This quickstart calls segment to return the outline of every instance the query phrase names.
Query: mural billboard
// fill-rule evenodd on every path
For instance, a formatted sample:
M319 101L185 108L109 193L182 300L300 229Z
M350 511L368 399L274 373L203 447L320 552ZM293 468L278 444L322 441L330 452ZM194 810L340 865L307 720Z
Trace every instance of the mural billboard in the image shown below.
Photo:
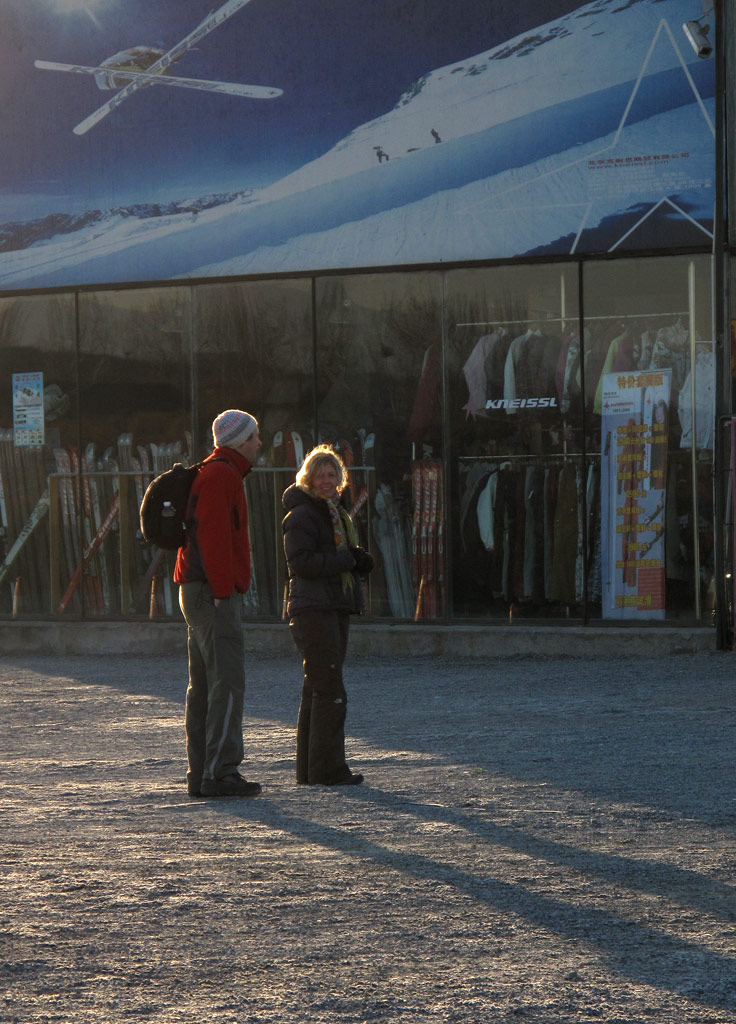
M691 247L710 245L713 216L714 138L714 62L697 57L681 28L693 15L693 0L534 0L521 4L493 4L485 0L203 0L2 0L1 16L3 158L0 162L0 289L288 272Z

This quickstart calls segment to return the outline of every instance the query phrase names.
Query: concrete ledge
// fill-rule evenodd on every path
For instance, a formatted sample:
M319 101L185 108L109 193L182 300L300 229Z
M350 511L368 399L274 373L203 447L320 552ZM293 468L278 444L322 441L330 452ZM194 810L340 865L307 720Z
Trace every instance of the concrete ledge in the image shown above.
M166 655L186 651L186 629L183 622L133 622L127 621L75 622L14 620L0 623L0 655L94 655L115 654Z
M603 657L640 657L716 651L716 634L712 627L642 627L498 625L397 625L356 622L351 630L350 651L356 656L461 658L554 657L582 658ZM8 620L0 624L0 655L12 656L37 654L82 655L126 654L153 655L186 654L186 630L183 622L115 621L93 622L67 622ZM245 624L246 650L262 655L273 656L295 653L287 625L283 623L249 623Z
M668 654L716 651L716 632L710 627L677 629L668 627L632 628L593 626L551 626L461 625L441 626L387 625L379 626L361 624L351 631L351 652L357 654L384 653L397 656L451 657L469 657L493 659L515 657L567 657L571 658L660 656Z

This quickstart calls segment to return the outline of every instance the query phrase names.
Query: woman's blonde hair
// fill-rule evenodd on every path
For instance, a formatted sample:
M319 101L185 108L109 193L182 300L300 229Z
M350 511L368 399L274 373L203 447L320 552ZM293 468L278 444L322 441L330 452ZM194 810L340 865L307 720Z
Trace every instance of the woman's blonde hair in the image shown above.
M311 489L314 478L321 468L328 464L333 465L337 472L338 478L337 490L342 493L348 482L348 476L346 466L337 452L330 446L324 443L312 449L305 458L303 463L296 476L296 484L303 489Z

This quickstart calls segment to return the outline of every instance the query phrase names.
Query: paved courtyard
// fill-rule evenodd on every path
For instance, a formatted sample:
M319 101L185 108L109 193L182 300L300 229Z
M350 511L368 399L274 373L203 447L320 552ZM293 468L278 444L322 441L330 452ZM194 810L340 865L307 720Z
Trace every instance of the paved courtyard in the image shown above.
M366 776L365 786L345 789L301 788L293 783L293 732L301 678L297 657L249 654L245 771L264 785L258 800L190 800L186 794L183 726L184 656L143 657L121 655L0 658L0 828L2 832L0 907L0 1021L4 1024L112 1024L134 1021L156 1024L365 1024L371 1022L490 1024L494 1022L660 1024L736 1022L736 792L734 785L736 662L732 654L700 653L651 658L398 659L361 656L348 660L348 757Z

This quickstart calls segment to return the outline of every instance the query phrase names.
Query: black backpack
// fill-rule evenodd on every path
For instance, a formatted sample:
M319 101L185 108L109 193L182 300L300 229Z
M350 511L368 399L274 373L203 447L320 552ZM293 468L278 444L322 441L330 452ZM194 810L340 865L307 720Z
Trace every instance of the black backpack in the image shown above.
M146 541L164 550L175 550L186 544L186 532L185 519L188 500L193 483L204 462L199 462L188 467L178 462L171 468L153 479L148 486L142 500L140 510L140 525L143 536ZM212 461L227 461L224 459L213 459Z

